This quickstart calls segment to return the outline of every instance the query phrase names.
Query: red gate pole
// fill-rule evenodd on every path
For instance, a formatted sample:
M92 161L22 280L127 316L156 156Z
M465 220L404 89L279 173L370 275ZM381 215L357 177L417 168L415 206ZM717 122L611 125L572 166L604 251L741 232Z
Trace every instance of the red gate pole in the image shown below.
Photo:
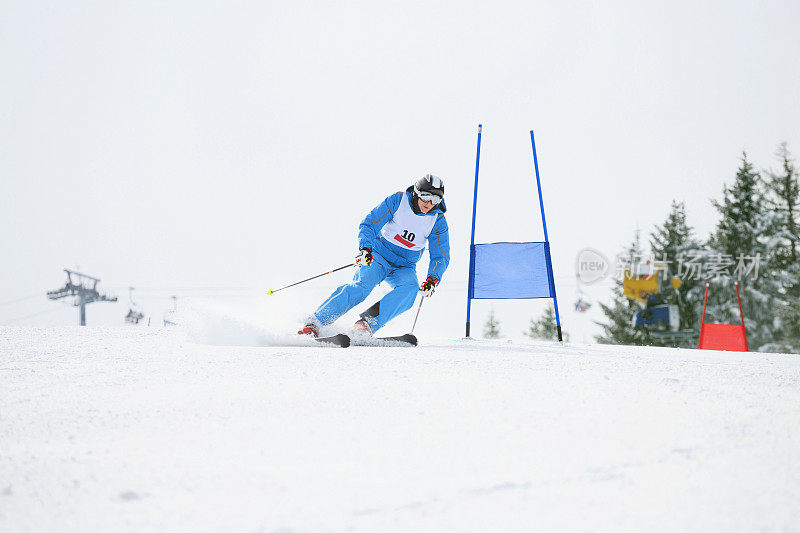
M739 286L738 281L734 281L740 313L741 320L743 328L745 332L745 347L746 351L749 351L746 335L746 329L744 321L742 307L739 290Z
M702 349L703 331L707 300L709 289L709 281L706 282L706 287L704 300L703 311L701 319L701 324L700 329L698 349Z

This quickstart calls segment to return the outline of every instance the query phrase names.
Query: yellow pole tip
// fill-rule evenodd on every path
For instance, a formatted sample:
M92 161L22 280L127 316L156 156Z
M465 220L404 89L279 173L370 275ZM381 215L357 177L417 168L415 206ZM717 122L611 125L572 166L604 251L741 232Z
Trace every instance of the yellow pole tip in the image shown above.
M272 290L268 290L268 294L271 295L272 295L274 291Z

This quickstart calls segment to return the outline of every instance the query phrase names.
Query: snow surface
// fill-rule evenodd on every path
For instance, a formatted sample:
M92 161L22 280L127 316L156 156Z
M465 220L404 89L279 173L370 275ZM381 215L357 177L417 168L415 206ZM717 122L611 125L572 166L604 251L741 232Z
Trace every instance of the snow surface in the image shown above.
M137 328L80 328L40 329L0 327L0 529L4 531L105 531L136 530L226 531L330 531L687 530L691 531L800 530L800 356L585 345L422 339L420 348L338 348L315 346L224 346L196 343L199 336L176 330ZM261 343L280 344L280 335L265 335Z

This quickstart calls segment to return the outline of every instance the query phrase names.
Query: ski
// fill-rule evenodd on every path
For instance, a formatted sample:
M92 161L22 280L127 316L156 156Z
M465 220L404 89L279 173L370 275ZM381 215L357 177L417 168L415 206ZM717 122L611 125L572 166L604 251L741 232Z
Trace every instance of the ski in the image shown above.
M405 335L386 337L354 337L351 343L355 346L388 347L410 347L417 346L418 342L417 338L412 334L405 334Z
M325 344L330 344L339 346L343 348L349 347L351 343L349 336L344 334L338 334L332 336L322 337L318 337L314 339L318 342Z

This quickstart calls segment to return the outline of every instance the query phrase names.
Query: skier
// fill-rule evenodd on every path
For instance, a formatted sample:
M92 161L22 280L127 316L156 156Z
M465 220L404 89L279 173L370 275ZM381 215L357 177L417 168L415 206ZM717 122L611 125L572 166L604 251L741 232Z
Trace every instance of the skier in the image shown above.
M376 303L360 314L360 319L352 326L351 334L370 336L393 318L412 307L417 293L421 292L426 296L432 295L449 263L449 229L445 218L444 185L439 177L427 174L405 190L392 194L366 216L359 226L359 252L356 258L357 271L351 283L338 287L309 318L298 334L318 336L320 327L332 323L355 306L364 301L380 282L387 281L393 290ZM429 254L430 262L425 281L418 287L416 265L430 239Z

